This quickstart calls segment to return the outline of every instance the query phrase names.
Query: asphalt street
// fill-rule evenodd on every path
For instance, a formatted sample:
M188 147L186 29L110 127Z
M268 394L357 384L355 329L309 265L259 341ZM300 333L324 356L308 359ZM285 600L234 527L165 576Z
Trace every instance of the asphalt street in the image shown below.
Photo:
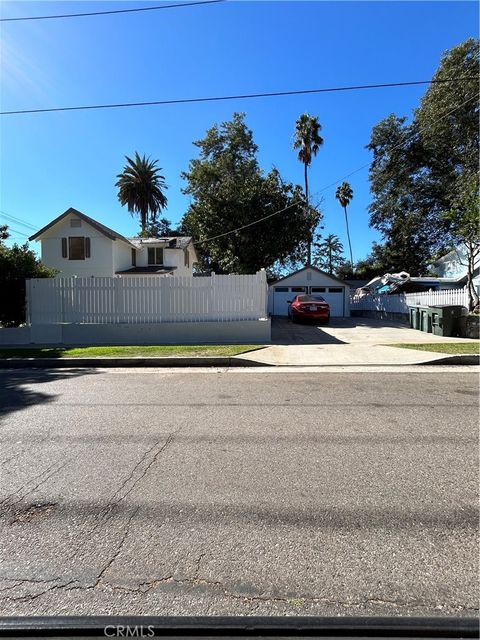
M24 370L0 372L0 615L150 614L155 615L434 615L475 616L478 612L478 372L452 368L400 372L271 372L251 370Z

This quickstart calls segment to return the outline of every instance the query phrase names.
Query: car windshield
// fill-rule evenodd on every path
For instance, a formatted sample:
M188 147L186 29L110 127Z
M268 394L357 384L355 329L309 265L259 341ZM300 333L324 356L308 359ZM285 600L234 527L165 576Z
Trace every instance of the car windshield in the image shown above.
M325 300L322 296L316 295L304 295L302 296L298 296L297 300L302 303L307 302L325 302Z

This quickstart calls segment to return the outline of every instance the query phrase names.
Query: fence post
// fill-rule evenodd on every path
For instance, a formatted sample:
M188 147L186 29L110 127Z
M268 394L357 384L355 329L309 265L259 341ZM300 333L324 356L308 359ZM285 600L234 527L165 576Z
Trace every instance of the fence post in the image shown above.
M31 279L26 279L25 302L25 317L26 323L29 327L31 324Z

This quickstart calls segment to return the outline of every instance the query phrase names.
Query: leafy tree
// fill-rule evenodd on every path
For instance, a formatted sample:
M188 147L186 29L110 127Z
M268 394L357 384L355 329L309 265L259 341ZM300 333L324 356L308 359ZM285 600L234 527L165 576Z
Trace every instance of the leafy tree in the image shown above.
M324 240L318 235L317 242L313 244L315 249L313 259L313 264L318 267L324 270L331 275L334 275L345 261L343 254L343 246L337 235L329 234Z
M451 220L444 214L455 206L456 197L465 178L478 170L479 122L478 102L479 79L479 42L470 39L444 54L434 79L463 78L461 82L432 84L424 95L411 123L407 125L406 118L391 114L374 127L368 148L374 153L370 171L370 182L373 199L370 206L370 224L381 232L385 239L384 251L377 249L377 256L389 271L405 270L415 275L425 271L434 254L443 253L451 246L452 238L450 234Z
M36 278L53 277L58 271L46 267L39 261L33 251L28 248L28 242L22 246L15 244L11 247L7 247L4 242L9 236L7 226L1 226L0 231L0 290L2 294L2 303L0 307L0 326L16 326L25 322L25 298L26 294L25 283L25 278Z
M166 218L162 218L159 220L151 221L147 224L146 229L139 234L140 237L147 238L172 237L179 234L178 229L172 228L171 222Z
M157 165L157 160L152 161L143 154L143 158L136 151L134 160L125 155L126 162L123 172L117 175L118 180L115 185L118 189L118 199L122 206L127 206L129 212L133 215L140 215L141 231L145 231L149 222L155 223L157 214L167 205L167 199L164 193L166 186L164 176L160 174L161 169Z
M353 191L349 183L345 181L337 188L335 196L344 210L346 226L348 242L349 243L350 261L353 265L353 259L351 242L349 230L347 208L349 204L353 197Z
M310 228L319 220L320 214L312 210L305 217L305 201L300 187L283 181L278 171L274 169L267 174L260 169L256 157L257 149L252 132L244 123L244 114L235 113L231 121L213 125L206 133L205 138L194 143L200 151L199 157L190 162L188 171L181 174L187 184L183 192L191 196L192 201L181 222L180 231L194 237L202 267L220 273L251 273L261 268L268 268L277 263L285 263L289 258L297 259L305 250L305 239ZM255 222L264 217L262 222ZM239 231L230 232L240 227Z
M304 164L304 176L306 209L308 213L310 203L309 198L308 169L314 156L316 156L324 141L320 134L321 126L317 117L304 113L296 121L293 146L294 149L298 149L298 159ZM311 227L307 237L307 265L311 264L311 247L312 243L313 229Z
M473 174L464 181L454 207L444 215L451 224L451 234L457 245L464 248L466 261L460 260L467 268L467 286L469 301L469 310L472 311L479 303L479 298L473 284L473 280L477 259L480 254L480 235L479 222L480 218L479 195L478 174Z

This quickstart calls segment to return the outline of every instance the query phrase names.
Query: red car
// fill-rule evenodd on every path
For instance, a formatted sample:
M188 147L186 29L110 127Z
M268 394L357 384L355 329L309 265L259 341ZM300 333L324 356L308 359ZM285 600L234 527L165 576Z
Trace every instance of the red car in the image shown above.
M293 301L289 301L288 315L292 322L305 321L315 321L327 324L330 318L330 309L329 305L324 298L318 295L308 295L302 294L296 296Z

